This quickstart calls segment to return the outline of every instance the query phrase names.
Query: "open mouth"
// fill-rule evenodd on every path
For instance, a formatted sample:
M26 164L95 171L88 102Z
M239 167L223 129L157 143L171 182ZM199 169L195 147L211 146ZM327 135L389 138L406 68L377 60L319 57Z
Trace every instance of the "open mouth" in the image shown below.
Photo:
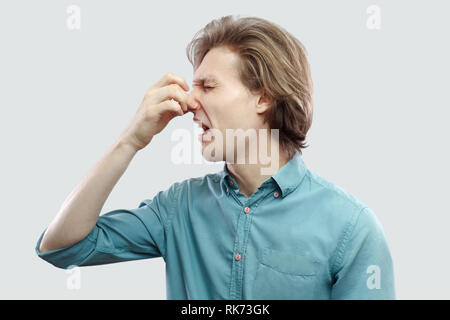
M202 121L200 119L194 118L194 122L203 130L203 132L199 134L199 140L203 143L205 143L211 141L212 136L212 132L210 127Z
M207 125L203 124L201 124L201 126L205 133L210 129Z
M199 127L203 129L204 133L205 133L211 128L199 119L194 118L194 122L198 124Z

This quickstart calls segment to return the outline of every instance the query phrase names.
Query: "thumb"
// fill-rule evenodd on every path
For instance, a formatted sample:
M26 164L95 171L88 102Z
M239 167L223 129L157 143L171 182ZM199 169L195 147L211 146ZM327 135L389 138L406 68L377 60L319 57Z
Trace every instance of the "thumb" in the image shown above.
M181 116L184 115L184 112L182 108L178 102L173 99L169 100L172 102L172 106L171 110L174 111L177 116Z

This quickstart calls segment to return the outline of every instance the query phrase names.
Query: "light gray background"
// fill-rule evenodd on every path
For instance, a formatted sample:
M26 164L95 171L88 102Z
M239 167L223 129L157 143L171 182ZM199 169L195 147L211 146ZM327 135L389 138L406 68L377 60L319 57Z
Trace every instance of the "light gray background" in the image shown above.
M347 190L372 208L383 225L394 260L397 295L398 299L448 299L450 282L448 186L449 176L448 128L449 108L449 6L447 1L221 1L120 1L2 1L0 5L0 69L1 209L0 242L1 247L0 298L47 298L166 299L165 266L162 258L82 268L80 290L67 290L66 282L69 275L38 258L34 251L38 237L56 214L67 195L117 138L134 114L147 88L169 71L184 77L191 86L193 73L185 54L186 45L196 32L212 19L231 14L260 16L279 24L298 38L307 47L315 88L314 121L308 137L310 147L305 150L303 157L309 169ZM192 129L192 113L175 120L143 150L138 153L106 202L101 214L119 208L136 208L141 200L153 197L157 191L167 188L174 182L220 170L223 163L212 165L176 165L170 162L170 150L176 143L169 138L176 128ZM66 27L67 7L72 4L81 7L81 31L71 31ZM368 6L375 4L381 8L381 30L369 30L366 26Z

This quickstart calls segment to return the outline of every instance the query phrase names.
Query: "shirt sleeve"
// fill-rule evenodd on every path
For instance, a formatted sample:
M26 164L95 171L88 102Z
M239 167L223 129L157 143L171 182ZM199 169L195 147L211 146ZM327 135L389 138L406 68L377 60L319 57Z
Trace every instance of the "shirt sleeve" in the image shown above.
M333 272L334 278L331 294L332 299L382 300L387 299L395 299L394 271L392 258L388 246L383 228L375 215L370 209L366 207L358 215L355 223L348 228L345 233L338 250L337 257L334 264L335 267Z
M44 252L38 250L45 231L40 235L35 249L38 256L56 267L66 269L73 266L85 266L98 265L149 258L166 257L166 241L167 229L174 210L174 200L175 184L168 189L160 192L151 200L142 200L137 209L119 209L108 212L100 216L91 232L82 240L72 245L66 247Z

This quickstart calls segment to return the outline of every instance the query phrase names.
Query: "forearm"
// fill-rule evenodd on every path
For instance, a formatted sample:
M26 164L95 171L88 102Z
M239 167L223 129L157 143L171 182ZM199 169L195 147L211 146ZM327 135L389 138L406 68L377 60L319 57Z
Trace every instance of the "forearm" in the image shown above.
M94 166L74 189L69 195L63 203L60 210L48 227L42 240L39 250L43 252L60 248L65 247L80 241L86 237L94 227L105 202L116 184L127 168L137 151L135 148L128 144L117 142L106 153Z

